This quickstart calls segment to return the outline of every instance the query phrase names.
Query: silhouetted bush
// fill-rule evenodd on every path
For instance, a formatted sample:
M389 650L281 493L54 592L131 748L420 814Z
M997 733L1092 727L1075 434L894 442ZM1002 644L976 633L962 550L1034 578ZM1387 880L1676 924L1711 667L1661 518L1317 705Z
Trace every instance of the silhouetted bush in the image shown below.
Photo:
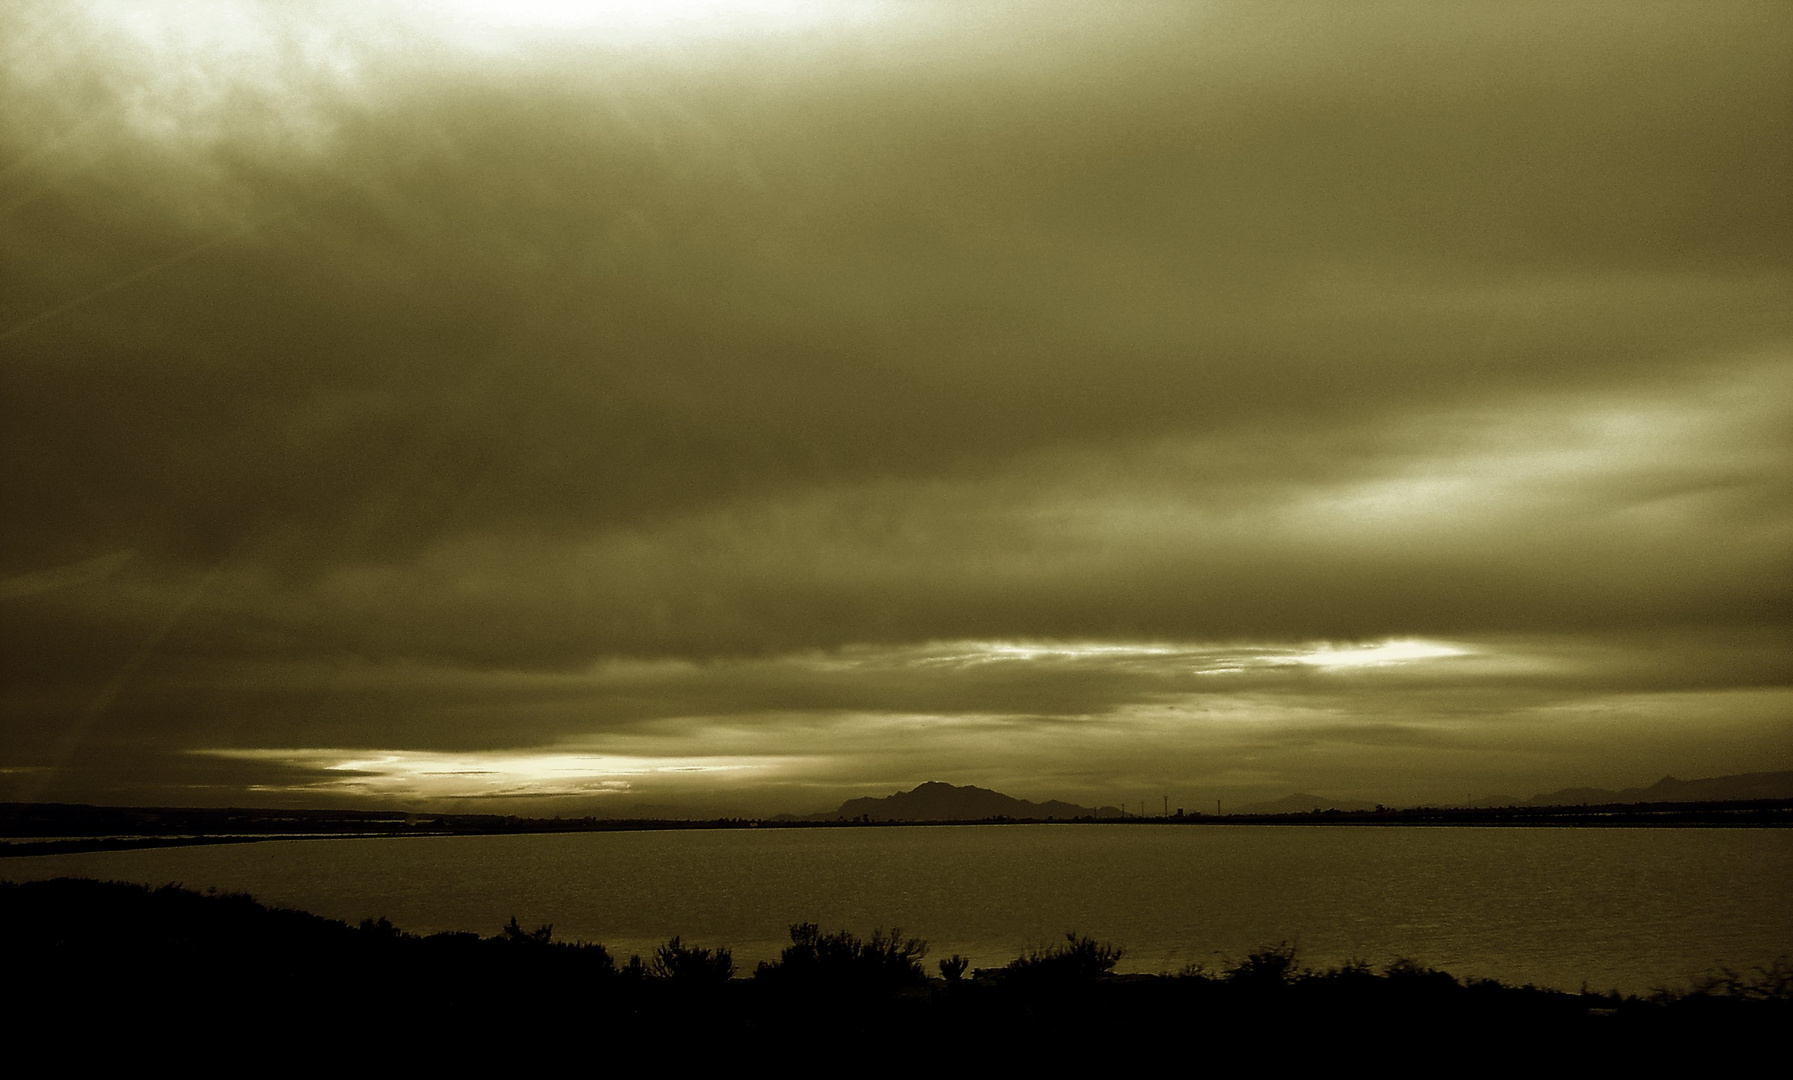
M1435 969L1405 957L1399 957L1385 967L1383 974L1388 981L1409 992L1422 988L1431 991L1444 991L1456 989L1459 985L1455 977L1446 972Z
M501 939L508 944L520 946L545 946L551 944L552 924L545 924L532 931L524 930L513 915L501 932Z
M656 950L650 969L652 976L673 981L682 985L706 985L722 983L733 977L735 969L731 950L725 947L713 949L682 946L680 937L675 936Z
M1370 980L1376 978L1376 973L1367 960L1359 959L1352 959L1337 967L1330 969L1324 973L1324 978L1346 981L1357 981Z
M1718 973L1697 981L1688 996L1733 998L1743 1000L1793 1002L1793 959L1782 957L1767 966L1755 966L1748 974L1740 974L1728 968L1720 968Z
M411 937L395 927L386 917L382 916L377 919L371 918L364 918L360 923L358 928L361 933L375 939L386 940L397 940Z
M1302 974L1296 962L1296 949L1284 941L1276 946L1262 947L1248 955L1243 961L1226 971L1224 977L1230 984L1259 989L1267 989L1281 987L1293 982Z
M921 939L901 937L901 930L874 930L870 938L862 940L846 930L823 934L816 923L798 923L789 928L792 944L784 949L777 964L762 963L755 971L756 978L793 985L810 984L832 987L885 988L924 984L927 978L921 962L929 946Z
M952 957L937 960L937 965L943 979L950 983L957 983L962 979L969 965L968 959L955 953Z
M1117 964L1123 954L1122 948L1106 943L1100 943L1086 936L1078 936L1074 931L1066 933L1066 943L1034 951L1013 960L1002 970L1009 974L1031 979L1054 980L1071 980L1092 979L1107 973Z

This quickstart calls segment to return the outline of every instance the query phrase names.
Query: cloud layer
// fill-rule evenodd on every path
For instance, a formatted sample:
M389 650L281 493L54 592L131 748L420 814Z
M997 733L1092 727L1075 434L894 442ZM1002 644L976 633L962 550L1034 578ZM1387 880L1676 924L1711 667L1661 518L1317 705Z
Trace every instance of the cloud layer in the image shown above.
M1300 787L1392 800L1793 765L1787 680L1793 384L1786 297L1793 282L1793 118L1785 66L1793 21L1778 5L1430 7L982 5L724 5L666 12L460 5L167 5L10 6L0 96L0 355L6 532L0 536L1 767L9 797L156 800L503 797L808 811L841 795L949 778L1042 798L1208 797ZM1334 670L1281 658L1415 641L1453 650ZM398 779L341 788L378 751ZM421 774L505 776L504 785L412 783Z

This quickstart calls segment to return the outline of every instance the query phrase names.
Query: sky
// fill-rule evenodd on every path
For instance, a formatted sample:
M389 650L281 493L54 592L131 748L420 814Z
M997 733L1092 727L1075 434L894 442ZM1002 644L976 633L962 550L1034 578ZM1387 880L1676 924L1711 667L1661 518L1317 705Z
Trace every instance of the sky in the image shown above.
M354 806L594 816L804 814L937 779L1039 800L1199 810L1302 792L1401 806L1793 767L1793 7L1782 3L966 3L752 0L641 4L13 1L0 20L0 799L163 805Z

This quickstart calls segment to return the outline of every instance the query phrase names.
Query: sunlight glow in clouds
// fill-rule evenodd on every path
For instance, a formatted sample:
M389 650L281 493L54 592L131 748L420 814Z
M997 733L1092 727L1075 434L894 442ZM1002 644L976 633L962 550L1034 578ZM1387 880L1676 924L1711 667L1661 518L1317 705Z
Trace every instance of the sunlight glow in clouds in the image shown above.
M975 642L963 644L962 649L949 655L925 658L922 663L942 664L1050 660L1061 661L1087 659L1121 659L1133 657L1176 655L1180 650L1171 646L1148 644L1055 643L1049 642Z
M242 0L184 3L90 0L67 8L65 18L84 26L84 33L59 35L44 49L10 58L25 81L47 86L67 83L69 67L98 58L130 92L119 97L112 118L87 110L80 123L115 122L149 144L184 153L236 143L314 158L333 148L343 105L374 113L399 74L430 62L452 65L459 59L523 54L547 39L559 44L648 51L855 27L894 13L888 3L791 0L408 0L398 5L331 3L300 7Z
M339 775L283 786L263 786L259 789L434 799L522 798L624 794L633 790L635 780L648 777L674 781L682 775L699 776L712 783L736 776L772 772L789 762L781 758L649 757L559 752L502 752L447 754L393 750L369 751L321 748L313 749L214 749L195 752L206 756L278 763Z
M596 32L608 38L719 37L749 31L805 30L820 24L860 18L882 5L814 0L412 0L411 6L422 14L490 28Z
M1443 644L1408 639L1386 641L1375 645L1340 648L1327 647L1293 657L1281 662L1329 668L1348 668L1376 666L1467 655L1467 650Z
M1174 659L1179 662L1196 661L1202 674L1242 671L1251 668L1298 665L1325 668L1357 668L1400 664L1470 655L1470 650L1453 645L1416 639L1391 639L1375 643L1344 646L1314 645L1298 649L1257 646L1193 645L1182 646L1154 643L978 642L953 643L943 655L921 657L915 662L927 665L963 665L1017 662L1045 663L1118 662Z

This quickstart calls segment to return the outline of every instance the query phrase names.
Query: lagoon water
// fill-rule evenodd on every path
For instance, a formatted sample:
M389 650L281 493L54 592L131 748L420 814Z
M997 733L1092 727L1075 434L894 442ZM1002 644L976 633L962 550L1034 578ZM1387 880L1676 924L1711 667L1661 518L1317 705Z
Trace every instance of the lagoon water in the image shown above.
M551 922L557 938L601 941L623 958L679 934L687 944L731 946L743 971L777 954L793 921L864 933L893 926L931 943L930 960L957 952L990 967L1074 930L1124 947L1123 970L1152 972L1223 966L1262 946L1289 942L1310 967L1362 959L1378 966L1404 956L1458 975L1556 987L1639 992L1687 984L1724 966L1741 971L1793 954L1793 834L1786 830L1013 825L790 830L708 830L434 838L309 840L20 858L0 863L0 877L19 881L68 875L248 892L265 902L352 921L381 914L411 932L473 930L489 936L514 915L526 928Z

